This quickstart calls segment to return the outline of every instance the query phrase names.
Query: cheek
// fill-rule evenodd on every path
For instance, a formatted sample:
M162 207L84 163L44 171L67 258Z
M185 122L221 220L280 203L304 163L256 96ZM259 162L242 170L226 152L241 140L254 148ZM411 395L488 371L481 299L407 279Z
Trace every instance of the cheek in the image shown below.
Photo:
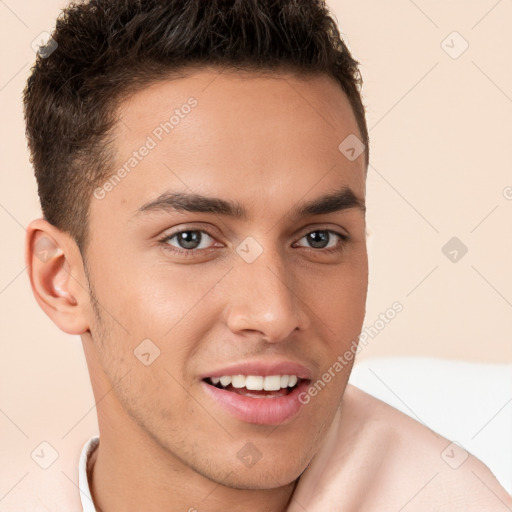
M307 304L311 304L314 311L332 330L340 334L346 331L351 332L355 329L360 329L364 319L368 281L368 272L367 261L365 253L361 253L358 257L339 265L328 268L316 268L307 273L307 281L302 275L299 282L305 283L301 286Z
M204 307L204 299L220 280L225 272L223 268L200 269L194 265L174 265L163 263L145 265L143 261L120 262L115 267L104 265L101 271L103 275L97 286L98 298L113 317L135 337L142 337L152 335L158 338L164 338L171 334L173 330L180 330L197 322L198 317L207 317Z
M158 263L146 261L144 257L139 260L127 256L114 258L109 253L107 258L96 266L95 287L99 301L103 307L102 315L111 317L118 336L124 339L122 350L131 352L145 339L150 338L158 347L167 347L170 343L185 359L188 352L194 350L194 340L200 339L201 331L206 331L219 321L219 314L230 294L232 279L228 274L233 265L231 261L176 265L160 259ZM331 265L309 264L305 266L290 262L292 287L306 313L314 323L327 326L326 335L335 332L337 341L351 339L359 333L364 319L368 273L366 252L364 242L354 245L341 264Z

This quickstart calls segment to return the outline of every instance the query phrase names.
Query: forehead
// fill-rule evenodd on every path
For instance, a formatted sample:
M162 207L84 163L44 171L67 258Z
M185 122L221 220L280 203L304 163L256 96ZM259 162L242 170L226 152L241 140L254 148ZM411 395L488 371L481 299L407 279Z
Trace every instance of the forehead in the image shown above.
M236 126L239 137L246 135L246 131L240 132L241 124L252 130L263 122L267 132L275 127L278 121L284 122L284 126L301 118L304 122L289 133L300 135L302 125L309 129L316 126L324 136L327 130L341 137L347 130L360 137L355 117L347 97L338 83L327 75L304 75L288 72L255 72L208 68L197 69L193 68L171 78L155 82L129 96L121 105L119 110L120 120L116 130L121 144L123 135L128 135L123 128L131 129L135 126L148 132L154 127L154 122L170 119L166 114L178 110L191 98L196 98L201 115L190 116L189 125L195 118L197 127L208 128L204 135L211 131L219 139L223 129Z
M347 159L338 147L349 136L360 138L356 120L349 102L340 85L328 76L320 75L307 77L290 73L268 74L202 69L188 72L181 77L158 81L131 95L119 107L119 120L114 131L116 154L114 174L123 174L106 197L111 206L123 205L131 211L165 191L174 190L211 194L215 196L236 195L239 202L285 201L286 196L304 196L317 187L317 195L324 190L348 186L364 197L364 154L354 160Z

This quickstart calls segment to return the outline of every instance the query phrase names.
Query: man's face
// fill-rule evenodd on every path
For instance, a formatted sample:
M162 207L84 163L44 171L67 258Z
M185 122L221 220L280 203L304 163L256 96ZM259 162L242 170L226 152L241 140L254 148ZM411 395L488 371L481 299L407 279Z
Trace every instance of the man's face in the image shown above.
M340 403L352 365L339 370L308 404L301 404L309 385L317 382L356 341L364 318L368 274L364 212L365 182L364 155L349 160L337 147L349 136L360 135L350 105L338 84L324 76L304 80L287 73L274 78L203 69L181 79L157 82L123 102L114 141L117 152L114 178L96 190L91 202L87 266L100 317L92 315L83 341L94 347L95 356L87 358L96 391L118 384L98 405L98 417L106 416L120 437L141 428L167 458L225 485L241 488L277 487L295 480L311 461ZM222 199L245 210L245 216L229 215L227 209L200 211L172 208L171 194L180 192ZM297 386L267 378L267 387L284 386L280 391L247 390L239 376L225 387L212 385L220 376L252 375L245 385L258 388L265 376L298 375ZM313 211L301 212L301 207L324 196L341 192L341 198Z

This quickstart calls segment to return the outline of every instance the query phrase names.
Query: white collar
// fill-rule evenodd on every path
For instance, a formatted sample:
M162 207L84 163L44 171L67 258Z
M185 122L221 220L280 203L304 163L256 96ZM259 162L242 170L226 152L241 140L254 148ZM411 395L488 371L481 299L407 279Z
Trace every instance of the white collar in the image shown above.
M93 436L84 445L80 456L78 469L79 475L78 481L83 512L97 512L93 502L90 491L87 473L87 466L89 458L99 444L99 436Z

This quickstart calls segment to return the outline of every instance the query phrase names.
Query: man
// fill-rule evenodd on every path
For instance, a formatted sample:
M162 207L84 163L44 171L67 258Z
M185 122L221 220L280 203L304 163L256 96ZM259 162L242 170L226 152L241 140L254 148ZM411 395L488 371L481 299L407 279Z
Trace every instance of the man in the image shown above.
M68 511L81 501L84 511L257 511L508 510L512 501L488 469L472 455L455 471L440 456L450 441L347 383L354 359L342 365L338 358L353 346L363 324L368 278L365 223L365 183L369 152L357 61L352 58L324 4L319 1L225 1L93 0L69 6L60 16L52 40L37 60L24 95L28 139L45 219L33 220L27 231L27 262L35 299L61 330L81 336L97 406L100 435L86 442L80 462L80 493L69 497Z

